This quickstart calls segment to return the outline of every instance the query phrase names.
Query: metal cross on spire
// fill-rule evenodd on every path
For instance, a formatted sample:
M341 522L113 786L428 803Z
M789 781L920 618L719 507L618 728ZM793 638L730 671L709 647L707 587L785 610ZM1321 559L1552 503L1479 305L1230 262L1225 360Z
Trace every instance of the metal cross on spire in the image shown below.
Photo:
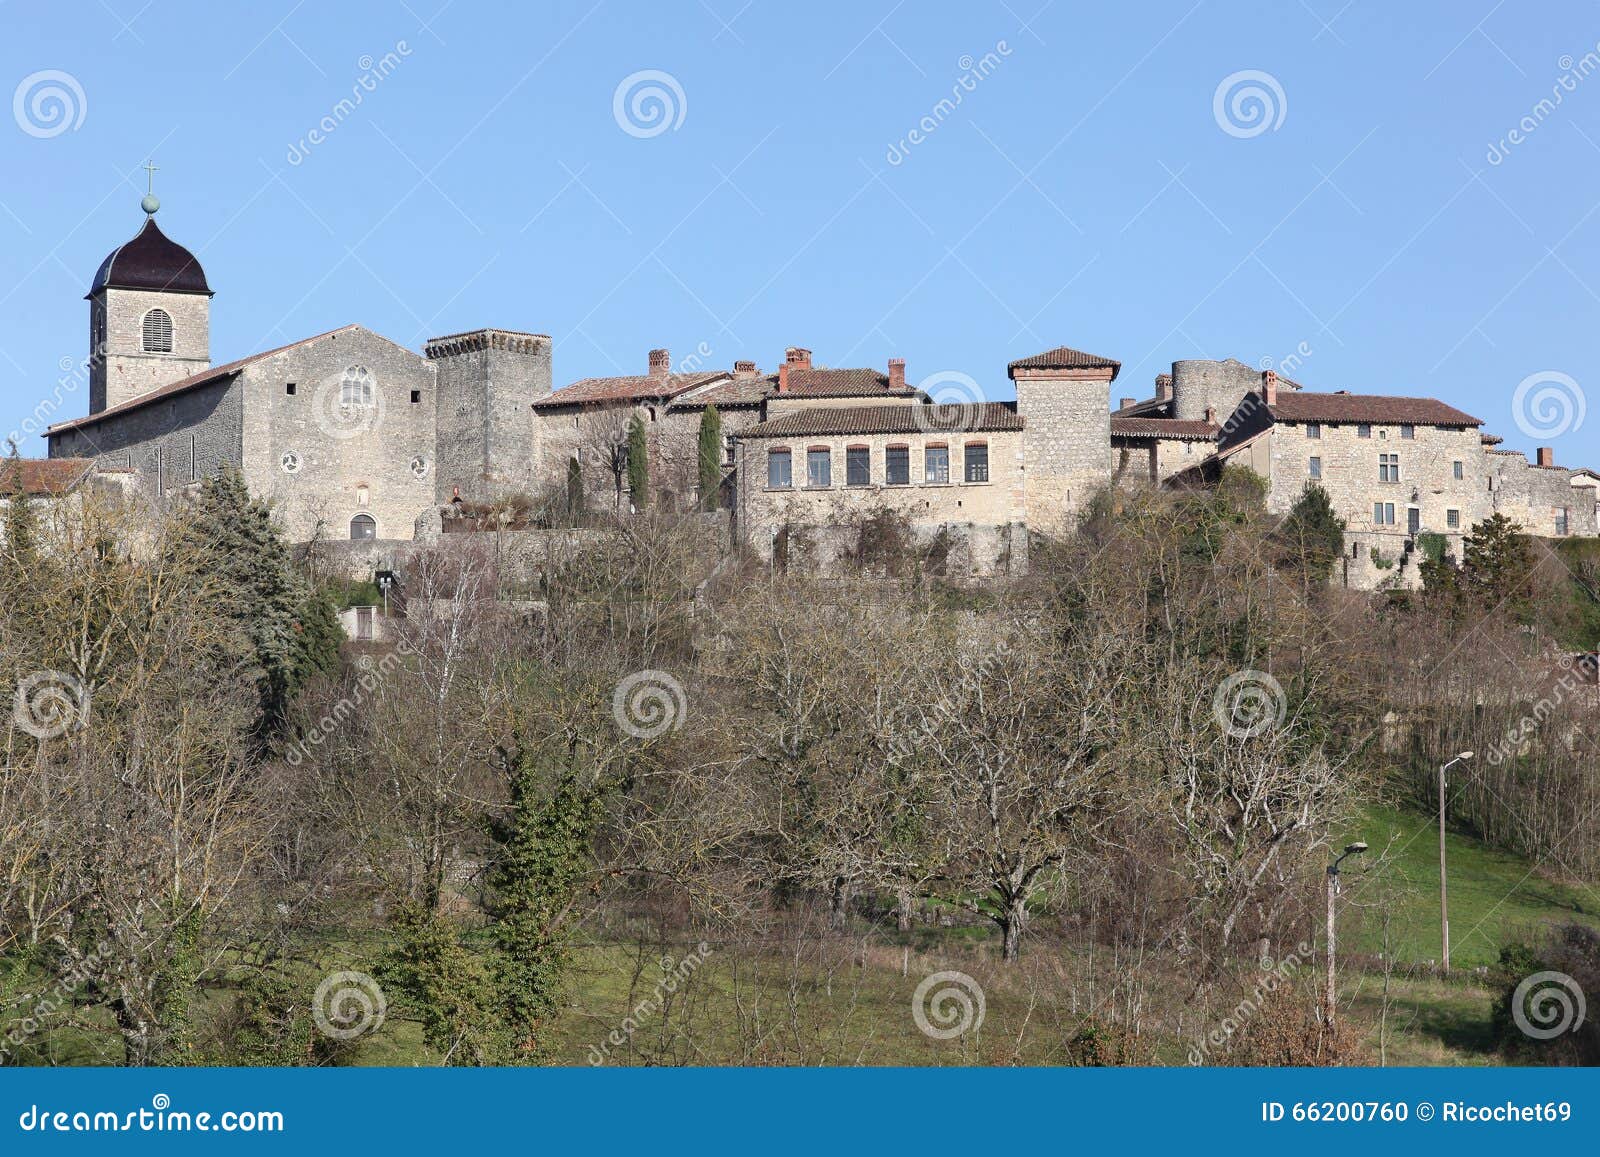
M147 160L145 167L147 174L147 193L143 199L141 205L146 214L152 216L159 208L160 202L153 192L153 175L159 168L153 164L153 160Z

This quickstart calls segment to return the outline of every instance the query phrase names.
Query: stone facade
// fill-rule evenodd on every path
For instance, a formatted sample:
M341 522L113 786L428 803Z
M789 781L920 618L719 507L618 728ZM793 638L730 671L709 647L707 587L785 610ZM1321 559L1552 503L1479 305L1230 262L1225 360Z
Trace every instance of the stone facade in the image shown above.
M90 351L104 350L103 357L90 357L91 413L122 404L150 391L209 369L209 297L203 294L112 288L99 289L90 299ZM171 352L149 352L144 349L145 320L152 310L162 310L170 320Z
M1029 525L1044 533L1062 533L1069 529L1094 492L1108 482L1114 469L1110 435L1110 386L1116 371L1061 369L1012 370L1017 394L1017 410L1027 418L1023 444L1026 467L1024 490Z

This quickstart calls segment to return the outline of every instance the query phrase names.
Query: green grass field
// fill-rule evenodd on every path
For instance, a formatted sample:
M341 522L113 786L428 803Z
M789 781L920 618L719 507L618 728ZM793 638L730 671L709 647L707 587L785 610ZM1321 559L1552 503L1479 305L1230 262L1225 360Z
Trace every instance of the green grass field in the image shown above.
M1371 850L1363 857L1345 861L1342 936L1352 951L1375 956L1384 951L1383 911L1389 910L1389 948L1398 961L1415 965L1438 961L1440 954L1439 870L1436 818L1374 806L1347 835L1350 840L1366 840ZM1448 891L1453 967L1468 969L1496 964L1502 944L1551 922L1576 921L1600 926L1600 890L1583 882L1555 880L1524 859L1490 849L1474 838L1447 830Z

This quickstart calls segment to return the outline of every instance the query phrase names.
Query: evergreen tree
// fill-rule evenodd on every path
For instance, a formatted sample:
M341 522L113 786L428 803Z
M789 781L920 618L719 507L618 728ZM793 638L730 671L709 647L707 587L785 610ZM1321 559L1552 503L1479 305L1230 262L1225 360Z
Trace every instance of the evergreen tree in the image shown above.
M444 1055L446 1065L491 1065L499 1059L500 1038L491 1013L480 998L486 987L481 963L463 943L455 922L424 905L407 903L398 910L394 923L396 942L378 963L377 972L382 983L404 1000L422 1025L424 1043Z
M649 481L646 432L643 419L636 413L629 423L627 435L627 472L634 508L641 510L648 504L648 487Z
M345 637L338 619L337 609L331 593L326 586L311 587L307 586L299 614L300 635L293 685L302 686L315 675L336 675L340 665L340 645Z
M1336 562L1343 554L1346 522L1335 514L1329 495L1320 485L1313 484L1306 487L1275 535L1290 564L1300 570L1310 585L1322 585L1328 582Z
M703 412L700 425L698 453L700 498L702 509L713 512L719 503L722 474L721 464L723 435L721 416L714 405L708 405Z
M3 471L4 477L0 493L7 501L4 526L4 546L7 566L16 572L13 577L30 584L38 577L26 578L21 572L30 568L38 559L38 515L24 490L21 461L16 442L12 440L9 444L9 458Z
M1463 585L1479 601L1490 607L1502 607L1519 618L1527 609L1532 593L1533 555L1519 525L1504 515L1498 512L1474 526L1464 540L1464 562Z
M221 615L233 623L238 657L254 667L261 698L263 721L270 726L280 720L292 695L311 672L328 668L330 635L327 605L308 610L308 594L271 522L269 508L251 498L240 473L230 470L204 482L186 527L186 545L201 554L221 593ZM309 639L306 628L307 616L313 624Z
M511 796L510 812L494 831L501 850L491 881L493 892L488 908L496 920L497 984L502 1016L514 1056L521 1061L535 1057L545 1049L540 1028L557 1007L569 955L567 917L589 865L591 840L600 811L600 789L572 767L543 768L537 755L525 751L508 758Z
M566 486L567 490L567 511L570 517L577 519L584 513L585 501L581 463L575 455L568 463Z

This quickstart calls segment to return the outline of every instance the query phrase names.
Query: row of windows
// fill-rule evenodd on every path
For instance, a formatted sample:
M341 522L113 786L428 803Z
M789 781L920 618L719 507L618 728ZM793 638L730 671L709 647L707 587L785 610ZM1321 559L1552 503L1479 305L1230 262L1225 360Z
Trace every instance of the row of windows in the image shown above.
M1378 526L1393 526L1396 522L1396 504L1392 502L1380 502L1374 502L1373 513L1373 525ZM1460 511L1456 509L1446 509L1446 528L1453 530L1459 529L1461 525ZM1420 509L1413 507L1408 509L1408 527L1414 531L1420 528Z
M873 484L871 449L866 446L849 446L845 450L846 486L867 487ZM827 447L810 447L806 452L806 487L825 488L832 486L833 451ZM948 484L951 480L950 447L936 444L925 447L923 453L923 481L927 484ZM884 453L883 480L888 487L910 485L910 446L888 446ZM989 482L988 445L982 442L973 442L963 448L962 476L967 483ZM768 488L787 489L793 487L793 454L789 448L773 448L768 453Z
M1381 453L1379 457L1378 470L1378 481L1385 483L1397 483L1401 481L1399 455L1395 453ZM1315 480L1323 478L1323 464L1321 456L1309 456L1308 461L1308 474L1311 479ZM1452 474L1454 480L1462 480L1464 476L1464 463L1458 460L1452 462Z
M1323 423L1307 423L1304 427L1306 437L1312 439L1322 439ZM1416 427L1412 424L1402 424L1398 426L1399 436L1403 439L1410 440L1415 438ZM1365 439L1372 438L1374 427L1370 424L1362 423L1357 425L1357 437ZM1380 428L1379 433L1380 438L1387 437L1387 430Z

